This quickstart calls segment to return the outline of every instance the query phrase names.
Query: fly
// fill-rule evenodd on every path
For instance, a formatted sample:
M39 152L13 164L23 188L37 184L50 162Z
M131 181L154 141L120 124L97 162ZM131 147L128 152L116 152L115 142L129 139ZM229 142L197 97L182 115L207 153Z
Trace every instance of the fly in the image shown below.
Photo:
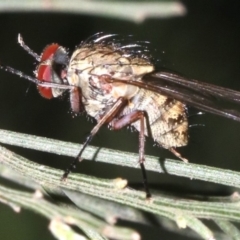
M3 69L35 83L41 95L48 99L61 96L67 90L70 94L70 100L71 110L76 113L85 110L87 114L96 119L97 123L88 136L79 153L69 167L64 173L62 179L66 179L69 174L76 166L84 150L94 136L104 124L108 124L111 130L117 130L129 125L139 130L139 162L142 172L147 199L151 196L147 182L147 178L144 163L145 159L144 154L145 136L151 136L157 144L170 151L176 156L186 162L186 161L175 148L188 145L188 121L186 109L186 104L190 105L199 109L235 120L240 122L240 92L186 78L172 72L163 70L157 72L150 58L146 53L146 48L139 42L131 44L122 44L115 34L106 35L98 33L81 43L75 50L70 58L66 49L57 44L50 44L45 48L40 56L30 49L23 41L20 34L18 38L18 43L39 62L34 77L28 76L23 73L8 66L0 66ZM222 102L231 104L231 108L221 104Z

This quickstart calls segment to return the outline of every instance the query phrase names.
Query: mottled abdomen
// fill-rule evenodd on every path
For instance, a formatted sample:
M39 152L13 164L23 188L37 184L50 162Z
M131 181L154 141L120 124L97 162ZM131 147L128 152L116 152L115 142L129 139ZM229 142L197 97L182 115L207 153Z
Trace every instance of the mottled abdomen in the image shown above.
M163 147L167 149L174 147L178 147L187 145L188 141L188 121L186 113L186 108L184 104L178 101L164 96L148 90L140 89L138 93L132 98L128 107L124 109L124 114L128 113L134 110L141 110L146 112L147 116L147 120L149 124L148 128L145 120L145 135L151 137L159 144ZM139 132L140 128L140 125L139 121L132 124Z

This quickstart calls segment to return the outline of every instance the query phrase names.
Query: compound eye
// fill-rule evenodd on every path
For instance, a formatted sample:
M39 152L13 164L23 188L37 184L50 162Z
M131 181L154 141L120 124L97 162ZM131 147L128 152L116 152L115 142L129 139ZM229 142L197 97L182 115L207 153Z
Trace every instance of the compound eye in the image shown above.
M54 56L59 48L59 45L57 44L52 44L48 46L47 46L42 53L40 63L37 70L37 77L40 81L49 82L49 83L54 82L53 79L53 60ZM51 87L47 87L37 86L39 92L42 97L49 99L53 98L52 88Z
M48 45L43 51L41 57L41 61L39 62L43 62L50 59L53 59L53 57L59 48L60 46L57 44L50 44L52 45Z
M40 63L40 65L37 72L37 78L42 81L48 82L52 82L52 69L51 65L41 65ZM51 87L47 87L37 86L39 92L42 97L49 99L53 98L52 89Z

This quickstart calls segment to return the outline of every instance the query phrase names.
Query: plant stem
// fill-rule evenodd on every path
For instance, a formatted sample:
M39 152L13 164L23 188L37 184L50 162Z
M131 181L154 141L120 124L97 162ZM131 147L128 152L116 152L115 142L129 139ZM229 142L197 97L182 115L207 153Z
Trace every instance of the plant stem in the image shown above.
M162 160L157 157L147 155L146 157L145 166L148 171L157 172L161 173L166 172L169 174L194 179L221 184L233 187L240 187L240 173L238 172L225 169L221 169L208 166L190 163L186 163L177 160L167 159ZM82 145L73 143L67 142L41 137L4 130L0 130L0 142L7 144L50 153L67 156L74 157L77 155ZM104 148L100 148L91 146L88 146L82 156L86 160L93 160L99 162L109 163L132 168L139 168L139 165L137 164L138 156L137 154Z
M171 17L182 16L186 14L186 10L183 4L178 1L148 1L150 2L144 1L94 1L83 0L79 1L65 1L57 0L48 2L40 0L22 1L10 0L6 1L0 0L0 11L5 12L9 11L13 12L20 11L34 12L32 11L42 12L40 11L47 12L46 11L50 12L80 14L86 14L95 16L110 17L116 19L120 19L124 20L133 21L139 23L149 18L167 18Z

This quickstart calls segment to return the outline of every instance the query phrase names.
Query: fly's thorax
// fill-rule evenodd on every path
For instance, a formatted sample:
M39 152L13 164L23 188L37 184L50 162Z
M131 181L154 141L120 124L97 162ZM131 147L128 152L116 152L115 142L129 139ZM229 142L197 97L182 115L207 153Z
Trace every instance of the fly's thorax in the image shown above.
M70 60L67 77L68 75L68 84L80 87L82 91L82 101L88 114L96 118L103 114L114 104L119 97L123 97L129 99L136 95L140 91L138 87L131 85L127 83L128 80L135 81L140 80L143 74L151 72L155 69L148 59L133 57L125 52L117 50L112 46L105 46L101 44L92 44L90 45L82 46L75 50ZM117 82L116 79L126 80L126 84ZM107 76L114 81L107 81L104 76Z
M153 71L154 67L152 63L147 59L133 56L123 51L117 50L112 46L105 46L101 44L92 44L90 45L82 46L75 50L70 60L68 76L71 77L72 72L77 72L79 76L78 82L73 82L69 78L69 84L76 85L76 84L81 87L82 81L88 81L84 79L96 76L107 75L113 78L117 79L128 80L137 80L144 75Z
M129 107L125 108L125 113L135 110L141 110L146 113L145 128L145 135L150 136L161 146L168 149L174 147L178 147L187 145L188 141L188 120L187 115L186 108L185 104L157 93L145 89L141 89L131 100L132 106L131 110ZM132 124L139 132L140 130L140 125L139 121Z

